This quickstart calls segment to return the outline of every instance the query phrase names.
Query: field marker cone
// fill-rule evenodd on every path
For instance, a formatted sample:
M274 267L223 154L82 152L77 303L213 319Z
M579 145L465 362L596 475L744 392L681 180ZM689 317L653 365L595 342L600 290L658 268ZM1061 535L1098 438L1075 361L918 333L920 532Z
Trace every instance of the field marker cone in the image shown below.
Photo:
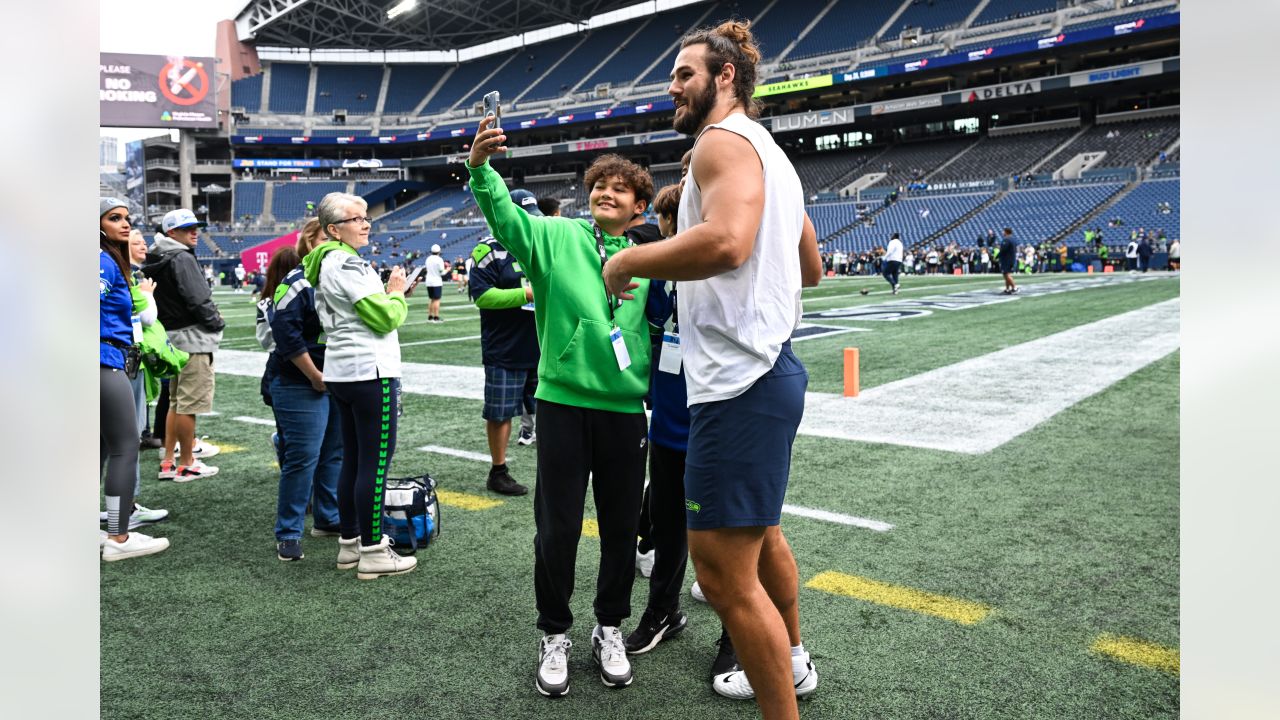
M860 385L859 380L859 352L858 348L844 348L844 397L858 397Z

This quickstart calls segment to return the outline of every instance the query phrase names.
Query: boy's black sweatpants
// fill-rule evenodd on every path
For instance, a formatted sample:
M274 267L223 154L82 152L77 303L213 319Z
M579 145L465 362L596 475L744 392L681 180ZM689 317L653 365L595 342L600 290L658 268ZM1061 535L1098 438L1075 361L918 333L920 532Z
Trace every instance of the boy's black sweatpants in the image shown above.
M536 532L535 541L535 590L538 613L537 627L547 634L565 633L574 622L570 608L578 543L582 530L586 493L590 475L599 532L600 559L594 608L598 624L617 627L631 614L630 601L635 574L635 549L647 450L646 418L643 412L623 413L575 407L539 399L536 420L538 466L534 503Z

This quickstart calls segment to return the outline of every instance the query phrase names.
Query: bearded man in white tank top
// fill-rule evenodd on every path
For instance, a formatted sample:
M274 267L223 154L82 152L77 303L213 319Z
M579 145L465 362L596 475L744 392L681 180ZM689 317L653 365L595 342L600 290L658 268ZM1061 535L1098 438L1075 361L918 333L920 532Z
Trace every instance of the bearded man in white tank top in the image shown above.
M796 698L816 689L818 675L800 640L797 566L778 524L789 472L791 448L802 414L808 372L790 350L790 337L801 317L801 285L816 285L822 270L813 225L805 213L802 187L794 168L766 129L752 119L759 113L752 96L759 54L746 22L726 22L717 27L694 29L683 38L668 91L676 101L675 130L697 137L683 191L676 236L667 240L626 249L613 256L604 271L609 292L627 300L632 276L679 281L680 346L686 378L691 421L685 479L689 547L700 587L727 627L741 667L715 677L713 687L721 696L757 699L763 718L799 718Z

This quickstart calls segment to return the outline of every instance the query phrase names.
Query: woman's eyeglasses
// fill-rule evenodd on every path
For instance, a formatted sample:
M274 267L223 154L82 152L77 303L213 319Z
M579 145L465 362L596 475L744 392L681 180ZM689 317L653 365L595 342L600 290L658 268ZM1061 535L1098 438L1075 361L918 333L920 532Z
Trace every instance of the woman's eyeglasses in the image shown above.
M338 225L350 222L360 222L372 224L372 218L365 216L356 216L349 218L331 223L331 224Z

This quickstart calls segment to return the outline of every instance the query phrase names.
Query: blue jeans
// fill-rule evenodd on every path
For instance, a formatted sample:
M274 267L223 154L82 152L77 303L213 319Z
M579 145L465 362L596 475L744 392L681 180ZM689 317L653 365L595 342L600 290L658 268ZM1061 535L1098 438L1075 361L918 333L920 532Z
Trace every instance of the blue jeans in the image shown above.
M335 527L339 525L337 488L343 453L340 418L330 394L316 392L310 385L287 382L276 376L270 386L282 457L275 535L278 541L302 538L308 499L312 501L313 516L317 525Z

